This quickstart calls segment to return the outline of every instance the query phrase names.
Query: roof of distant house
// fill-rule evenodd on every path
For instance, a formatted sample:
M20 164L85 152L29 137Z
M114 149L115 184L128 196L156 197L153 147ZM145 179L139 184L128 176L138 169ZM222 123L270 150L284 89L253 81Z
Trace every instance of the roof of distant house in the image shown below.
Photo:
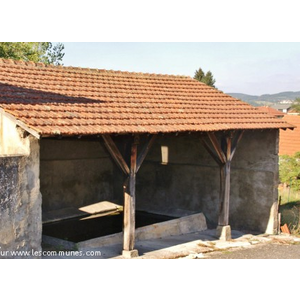
M253 107L218 90L186 76L163 75L114 71L45 65L41 63L28 62L0 59L0 107L30 128L42 136L69 135L88 135L112 133L152 133L213 131L243 129L259 129L292 128L292 126L279 119L258 111Z
M294 115L286 115L281 119L297 127L293 130L280 130L279 149L279 154L282 155L292 155L300 151L300 116Z
M287 109L291 108L292 104L288 104L284 103L283 104L281 103L277 103L279 104L275 104L271 106L273 108L278 110L281 109L285 109L289 110Z
M271 107L265 106L260 106L262 107L257 107L258 110L262 112L265 112L275 117L281 117L285 115L286 114L282 112L275 109Z

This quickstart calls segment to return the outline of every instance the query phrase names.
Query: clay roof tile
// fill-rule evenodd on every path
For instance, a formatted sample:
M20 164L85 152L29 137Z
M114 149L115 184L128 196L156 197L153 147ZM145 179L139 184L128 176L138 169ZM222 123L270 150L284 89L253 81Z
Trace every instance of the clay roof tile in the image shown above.
M257 129L292 128L293 126L279 119L258 111L253 107L222 92L197 81L187 76L138 73L98 69L56 66L39 63L9 60L0 58L0 108L9 113L42 135L75 135L113 133L150 133L192 131L212 131L238 129Z

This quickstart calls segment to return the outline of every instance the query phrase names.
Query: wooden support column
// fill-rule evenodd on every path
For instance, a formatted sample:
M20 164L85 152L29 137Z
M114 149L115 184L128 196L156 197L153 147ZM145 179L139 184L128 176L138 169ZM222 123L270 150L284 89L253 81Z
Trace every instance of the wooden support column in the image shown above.
M139 137L135 135L131 148L130 167L129 180L127 180L127 184L125 184L124 189L124 208L123 231L124 235L123 240L123 255L125 252L130 252L134 250L135 234L135 192L136 178L137 156L137 146L139 142Z
M231 156L231 145L232 145L231 141L232 137L230 136L226 137L226 141L225 146L223 150L225 159L225 162L220 169L220 172L224 174L222 180L223 180L222 185L224 184L224 189L222 192L222 196L220 206L218 225L221 226L225 226L229 225L229 210L230 188L230 181L231 161L232 157Z
M230 193L230 184L231 162L234 154L236 150L237 145L243 135L243 131L239 131L237 132L230 132L226 133L221 136L221 141L218 141L217 137L213 132L209 132L208 136L212 146L212 149L208 142L202 137L202 141L205 147L214 159L218 164L220 168L220 202L218 224L218 230L221 230L220 235L225 239L231 238L231 235L229 223L229 215Z
M146 143L139 155L138 154L139 135L135 135L132 144L131 142L130 163L129 167L126 162L116 145L112 139L110 135L103 135L104 142L106 147L110 153L112 157L123 172L127 177L123 187L124 191L123 230L123 249L122 253L124 257L130 258L138 256L138 251L134 249L135 241L135 209L136 197L135 193L136 185L136 175L155 140L156 136L153 135Z

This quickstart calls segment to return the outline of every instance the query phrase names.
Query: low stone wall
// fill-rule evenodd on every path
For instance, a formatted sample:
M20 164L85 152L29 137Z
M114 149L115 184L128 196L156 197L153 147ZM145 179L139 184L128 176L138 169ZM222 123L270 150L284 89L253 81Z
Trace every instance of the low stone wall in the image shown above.
M196 232L207 230L207 226L205 216L201 213L184 217L172 220L154 224L142 227L136 229L135 234L135 241L139 241L155 239L164 238L162 237L170 236L186 234ZM85 249L96 248L116 244L121 244L123 240L123 232L110 235L89 240L77 243L78 249Z

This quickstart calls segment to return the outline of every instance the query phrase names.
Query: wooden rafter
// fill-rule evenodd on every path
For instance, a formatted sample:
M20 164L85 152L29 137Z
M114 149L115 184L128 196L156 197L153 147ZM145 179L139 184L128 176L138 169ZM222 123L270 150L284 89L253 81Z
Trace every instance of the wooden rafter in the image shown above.
M137 162L136 172L138 172L143 162L152 146L156 139L156 135L152 135L143 148L140 153L138 157Z
M117 164L121 169L125 175L129 175L130 171L128 166L118 148L112 139L110 135L102 135L103 139L104 139L105 145L106 147Z
M206 140L202 137L201 136L201 140L205 148L212 157L216 162L219 165L223 164L222 163L218 156L215 153Z
M224 164L226 161L226 157L223 152L221 146L218 141L214 133L212 132L208 132L208 136L213 146L215 151L218 156L220 161Z
M235 136L232 143L232 147L230 159L231 161L234 155L238 144L242 137L244 133L244 131L239 131Z

